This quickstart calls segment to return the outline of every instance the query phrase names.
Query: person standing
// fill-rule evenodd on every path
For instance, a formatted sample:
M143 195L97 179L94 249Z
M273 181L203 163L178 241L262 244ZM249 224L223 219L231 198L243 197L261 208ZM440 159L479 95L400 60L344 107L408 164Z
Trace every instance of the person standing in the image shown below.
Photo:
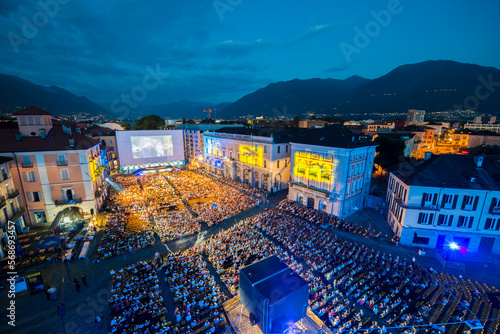
M81 278L81 280L84 286L87 286L87 279L85 275L82 275Z
M78 292L80 292L80 284L79 280L75 277L74 281L75 287Z
M102 316L99 314L97 314L95 318L95 323L97 323L99 329L103 328L102 327Z

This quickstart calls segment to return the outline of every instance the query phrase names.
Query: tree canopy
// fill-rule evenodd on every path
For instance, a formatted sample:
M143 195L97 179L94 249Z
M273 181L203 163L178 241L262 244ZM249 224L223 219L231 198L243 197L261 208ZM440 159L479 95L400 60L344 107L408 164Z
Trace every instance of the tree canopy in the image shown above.
M151 115L140 118L132 129L136 130L153 130L164 129L165 127L165 120L160 117L156 115Z
M379 146L375 149L378 154L373 161L378 164L385 169L389 167L397 164L400 160L400 156L403 157L404 150L406 145L404 141L400 140L395 140L391 139L387 136L383 135L380 135L374 140Z

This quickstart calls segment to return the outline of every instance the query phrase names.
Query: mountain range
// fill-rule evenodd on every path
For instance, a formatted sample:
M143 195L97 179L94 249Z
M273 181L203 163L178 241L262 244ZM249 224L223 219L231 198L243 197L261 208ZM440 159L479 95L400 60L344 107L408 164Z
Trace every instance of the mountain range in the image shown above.
M211 117L231 119L248 115L271 117L288 117L301 116L305 113L350 115L361 114L371 115L377 113L400 113L410 109L423 109L429 112L462 109L475 110L480 113L500 114L500 69L445 60L438 60L400 66L385 75L375 79L370 79L354 76L343 80L333 79L313 79L284 81L273 83L241 98L233 103L213 104L186 100L153 106L141 105L128 117L138 117L153 114L166 118L199 118L209 115L202 110L213 109ZM35 84L14 76L0 75L0 106L15 109L32 105L42 108L56 115L64 114L113 115L109 110L110 104L97 104L84 97L79 97L66 90L55 86L47 87Z

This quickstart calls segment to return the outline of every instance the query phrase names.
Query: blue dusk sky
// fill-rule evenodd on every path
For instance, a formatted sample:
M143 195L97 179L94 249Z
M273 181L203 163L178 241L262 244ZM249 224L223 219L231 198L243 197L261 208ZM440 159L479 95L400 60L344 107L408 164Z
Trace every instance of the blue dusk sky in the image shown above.
M149 105L167 103L184 99L216 103L235 100L273 82L298 79L321 78L344 79L353 75L374 79L401 65L429 60L445 59L500 68L500 1L361 0L347 1L315 0L303 1L219 0L195 1L150 0L146 1L114 0L103 1L51 0L32 1L24 0L1 0L0 5L1 52L0 73L14 75L41 85L56 85L100 103L109 103L139 86L147 87L147 95L142 102Z

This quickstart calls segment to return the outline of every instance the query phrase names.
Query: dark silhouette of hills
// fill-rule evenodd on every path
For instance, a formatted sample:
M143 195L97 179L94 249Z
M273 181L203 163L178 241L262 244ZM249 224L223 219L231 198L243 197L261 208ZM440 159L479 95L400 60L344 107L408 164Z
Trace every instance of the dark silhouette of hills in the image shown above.
M400 66L380 78L370 80L355 76L344 80L326 79L293 80L285 82L274 83L245 96L222 110L221 116L232 117L247 115L263 115L268 117L301 115L309 111L318 114L341 114L346 115L364 113L370 114L377 113L404 112L409 109L424 109L428 112L462 109L471 109L483 113L500 113L500 70L494 68L443 60L425 62ZM479 85L485 86L483 82L494 82L487 87L482 87L477 95L476 90Z
M210 108L217 111L212 112L211 117L231 119L248 115L262 115L275 118L301 116L306 113L347 115L351 114L400 113L410 109L424 109L428 112L462 109L474 110L480 113L500 114L500 70L495 68L444 60L440 60L400 66L385 75L375 79L366 79L355 75L344 80L332 79L311 79L303 80L295 79L290 81L273 83L250 94L244 96L234 103L213 104L186 100L158 105L141 105L130 111L127 118L132 119L153 114L166 118L206 118L209 114L202 111ZM35 84L17 77L0 74L0 106L15 110L32 105L46 110L57 116L61 114L72 115L86 113L92 116L103 114L113 118L117 116L110 111L110 104L97 104L84 97L79 97L64 89L55 86L47 87Z
M101 114L108 115L112 114L108 110L91 101L85 97L79 97L64 89L56 86L52 86L48 87L35 84L15 76L5 75L0 74L0 106L14 110L18 110L32 105L45 110L51 113L55 116L63 115L88 114L91 116L96 116Z

